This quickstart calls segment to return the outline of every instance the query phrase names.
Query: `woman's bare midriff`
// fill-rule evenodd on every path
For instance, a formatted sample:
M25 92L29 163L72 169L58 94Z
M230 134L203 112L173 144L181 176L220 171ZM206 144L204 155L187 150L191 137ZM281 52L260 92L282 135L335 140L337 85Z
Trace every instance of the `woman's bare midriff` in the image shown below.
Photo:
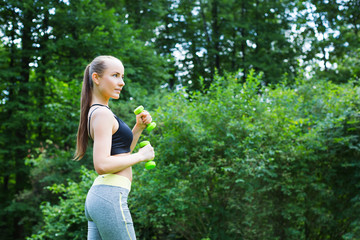
M122 170L118 172L114 173L115 174L126 177L132 182L132 167L128 167L128 168ZM130 153L124 153L115 155L113 156L124 156L132 154Z

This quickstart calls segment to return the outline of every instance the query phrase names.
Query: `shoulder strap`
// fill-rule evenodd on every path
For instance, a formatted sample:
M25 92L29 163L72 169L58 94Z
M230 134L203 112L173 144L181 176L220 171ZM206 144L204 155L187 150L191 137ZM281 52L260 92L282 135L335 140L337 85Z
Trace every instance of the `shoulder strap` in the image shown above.
M110 109L108 106L101 104L92 104L90 107L90 108L94 106L102 106L107 108Z
M96 108L92 110L88 119L88 134L90 138L92 138L90 132L90 125L91 117L94 111L100 107L96 107Z

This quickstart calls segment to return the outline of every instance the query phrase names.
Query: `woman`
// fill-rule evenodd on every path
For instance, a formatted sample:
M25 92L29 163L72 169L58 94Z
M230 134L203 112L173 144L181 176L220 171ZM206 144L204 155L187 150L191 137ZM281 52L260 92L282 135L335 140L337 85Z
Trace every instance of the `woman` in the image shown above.
M110 98L118 99L124 84L124 67L120 60L111 56L98 56L86 67L84 75L81 99L81 114L77 137L77 147L75 155L75 159L81 159L85 154L89 135L93 140L93 162L95 170L99 174L88 193L85 204L85 213L88 220L88 239L101 239L106 240L129 239L136 240L132 219L127 204L127 197L131 188L132 174L132 170L131 166L141 162L150 160L154 158L154 150L150 144L142 148L136 153L132 153L142 132L152 120L150 115L146 110L136 116L136 124L132 130L109 109L108 104Z

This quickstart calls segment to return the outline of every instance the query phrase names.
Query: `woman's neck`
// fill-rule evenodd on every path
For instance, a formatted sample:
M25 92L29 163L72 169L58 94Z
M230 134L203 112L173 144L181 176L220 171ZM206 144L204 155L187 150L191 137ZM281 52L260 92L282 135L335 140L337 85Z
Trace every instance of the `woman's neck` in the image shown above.
M109 100L109 98L107 98L100 94L94 91L92 95L92 98L91 105L95 104L99 104L103 105L108 106Z

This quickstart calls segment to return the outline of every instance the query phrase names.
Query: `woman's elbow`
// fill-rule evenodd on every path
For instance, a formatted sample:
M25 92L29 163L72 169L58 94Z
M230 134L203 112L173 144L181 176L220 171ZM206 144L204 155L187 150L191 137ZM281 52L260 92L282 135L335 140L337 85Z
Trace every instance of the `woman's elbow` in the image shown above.
M95 167L95 171L99 174L97 175L101 175L106 174L106 170L105 172L102 168L98 167Z
M106 169L106 165L102 162L104 161L94 161L94 168L96 172L100 175L101 175L109 173L107 167Z

